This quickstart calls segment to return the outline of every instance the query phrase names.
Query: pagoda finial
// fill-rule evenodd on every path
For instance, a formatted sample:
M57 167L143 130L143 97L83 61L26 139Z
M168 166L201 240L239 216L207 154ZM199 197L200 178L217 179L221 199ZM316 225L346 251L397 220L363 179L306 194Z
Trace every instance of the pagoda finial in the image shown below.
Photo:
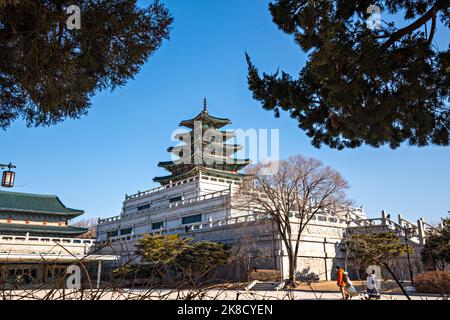
M204 105L203 112L207 113L207 100L205 96L204 98Z

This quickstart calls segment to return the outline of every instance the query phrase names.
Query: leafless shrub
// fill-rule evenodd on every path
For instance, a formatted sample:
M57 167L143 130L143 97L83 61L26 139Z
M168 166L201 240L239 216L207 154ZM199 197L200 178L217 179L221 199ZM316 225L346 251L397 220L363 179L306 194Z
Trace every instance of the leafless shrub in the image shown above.
M422 273L416 276L414 283L417 292L425 293L446 294L450 294L450 269L445 271L430 271Z
M89 239L94 239L96 236L96 229L98 221L98 218L89 218L87 219L79 220L73 223L72 226L82 228L87 228L88 230L89 231L82 235L81 234L80 238Z

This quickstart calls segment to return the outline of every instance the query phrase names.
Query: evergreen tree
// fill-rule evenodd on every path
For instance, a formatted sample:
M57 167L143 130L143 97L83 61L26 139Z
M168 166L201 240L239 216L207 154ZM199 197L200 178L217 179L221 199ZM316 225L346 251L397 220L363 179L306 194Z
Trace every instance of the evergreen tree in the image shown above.
M282 110L288 112L311 139L314 146L319 147L323 144L339 149L358 147L364 143L376 147L387 144L394 149L405 141L412 145L449 145L450 117L449 97L450 79L450 55L447 44L440 50L433 41L437 27L448 28L450 20L449 0L406 1L402 0L384 1L375 1L381 10L382 18L379 28L374 29L368 22L368 8L374 1L332 0L311 1L307 0L278 0L268 5L274 22L283 32L293 36L294 40L308 56L308 60L297 78L283 72L259 75L258 70L247 55L249 71L248 78L249 87L255 99L261 101L264 109L273 110L277 118ZM400 18L398 23L384 23L388 16Z
M374 264L388 264L392 259L406 254L408 249L407 245L403 243L400 238L391 232L381 232L379 233L353 233L348 235L344 240L344 247L340 250L350 259L358 259L359 261L357 266L362 269L364 269ZM412 253L412 249L409 247L410 253Z
M69 118L77 118L87 113L92 96L98 91L123 85L137 73L146 61L160 46L163 40L168 38L172 19L167 9L157 1L144 8L138 7L135 0L52 0L0 0L0 128L6 129L15 119L24 118L29 126L51 125ZM67 8L72 5L77 5L80 9L80 29L68 29L67 20L72 21L72 14L67 14Z
M226 265L230 256L230 248L226 245L217 242L203 241L195 242L190 238L181 239L176 236L150 236L146 235L136 243L136 256L141 263L134 262L115 269L114 274L116 278L129 278L133 276L145 276L151 284L162 283L181 286L190 285L195 287L204 283L210 280L217 280L212 276L218 267Z
M425 244L421 252L421 259L424 264L432 269L445 270L450 263L450 218L443 219L443 229L439 233L430 235L427 239Z

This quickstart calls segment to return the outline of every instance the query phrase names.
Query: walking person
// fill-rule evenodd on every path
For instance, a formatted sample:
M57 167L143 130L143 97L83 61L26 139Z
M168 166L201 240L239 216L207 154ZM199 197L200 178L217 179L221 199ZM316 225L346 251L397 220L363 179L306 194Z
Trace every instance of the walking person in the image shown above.
M371 299L373 298L378 299L380 298L379 290L378 285L378 281L375 272L375 270L372 270L371 274L368 274L367 281L367 288L368 298Z
M346 290L346 285L344 273L346 271L338 266L336 266L336 270L337 284L342 295L342 299L345 300L347 300L349 296Z
M348 295L349 299L350 299L353 297L358 295L358 293L356 289L353 285L351 279L350 279L347 271L345 271L344 274L344 280L346 283L346 291Z

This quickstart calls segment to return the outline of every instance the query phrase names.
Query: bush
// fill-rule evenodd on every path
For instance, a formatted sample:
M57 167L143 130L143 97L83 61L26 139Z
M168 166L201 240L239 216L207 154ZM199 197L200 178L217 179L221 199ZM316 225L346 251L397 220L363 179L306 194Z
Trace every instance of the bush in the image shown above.
M137 262L128 264L115 269L113 273L115 279L141 284L151 285L152 286L159 285L167 287L176 286L199 286L219 279L215 278L220 268L227 265L230 253L229 246L216 242L203 241L195 242L190 238L181 239L176 236L150 236L146 235L136 243L136 256L140 258Z
M319 281L319 276L313 272L310 272L310 267L306 267L308 268L304 268L301 272L299 270L296 274L296 280L301 282L308 283L314 283Z
M277 270L258 269L253 271L249 273L248 280L251 281L256 280L266 282L272 281L275 282L281 281L282 275L281 277L281 272Z
M414 283L417 292L426 293L435 293L439 294L450 293L450 269L445 271L431 271L422 273L416 276Z

